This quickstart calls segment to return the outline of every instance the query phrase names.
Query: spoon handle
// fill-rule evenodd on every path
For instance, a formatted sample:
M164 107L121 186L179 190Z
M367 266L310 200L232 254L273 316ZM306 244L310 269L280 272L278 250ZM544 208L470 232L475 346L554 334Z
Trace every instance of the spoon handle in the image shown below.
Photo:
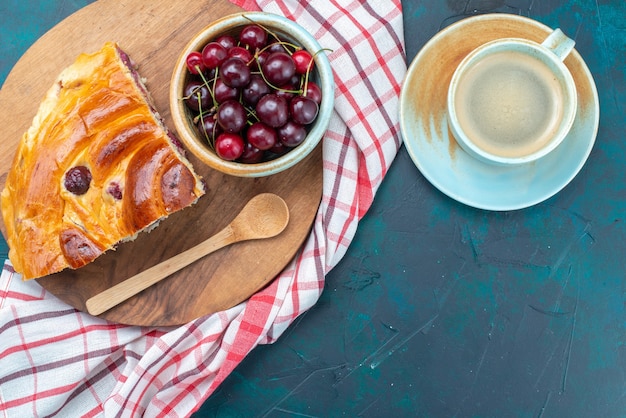
M181 253L141 272L92 297L86 301L86 305L88 312L92 315L98 315L108 310L181 269L187 266L193 262L215 251L233 243L238 240L233 231L230 224L222 230L208 239Z

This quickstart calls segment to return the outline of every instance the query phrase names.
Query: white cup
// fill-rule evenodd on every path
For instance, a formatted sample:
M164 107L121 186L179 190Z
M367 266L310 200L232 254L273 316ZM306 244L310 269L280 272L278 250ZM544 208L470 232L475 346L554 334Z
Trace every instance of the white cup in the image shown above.
M563 61L573 48L574 42L559 29L555 29L541 44L524 39L512 38L499 39L480 46L464 58L455 71L448 90L447 106L450 130L461 147L471 155L483 161L503 165L523 164L537 160L555 149L567 135L575 119L577 107L577 98L575 82Z

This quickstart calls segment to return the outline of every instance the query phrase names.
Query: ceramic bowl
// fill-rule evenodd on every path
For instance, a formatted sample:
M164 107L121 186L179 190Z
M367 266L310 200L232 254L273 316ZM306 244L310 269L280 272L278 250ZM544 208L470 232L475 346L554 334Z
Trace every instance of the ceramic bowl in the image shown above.
M332 71L325 52L313 36L298 24L281 16L263 12L246 12L229 15L215 21L203 29L191 39L181 52L172 74L170 88L170 108L174 124L179 137L189 151L207 165L226 174L242 177L262 177L278 173L293 166L305 158L316 148L327 129L332 112L334 101L334 84ZM190 76L186 66L186 58L191 51L201 51L206 44L224 34L237 35L242 27L254 22L276 34L282 40L294 43L309 51L314 57L315 70L311 74L311 78L321 89L322 97L317 118L308 128L308 133L304 141L285 154L272 160L256 163L244 163L224 160L217 155L197 129L193 122L193 115L182 100L184 88Z

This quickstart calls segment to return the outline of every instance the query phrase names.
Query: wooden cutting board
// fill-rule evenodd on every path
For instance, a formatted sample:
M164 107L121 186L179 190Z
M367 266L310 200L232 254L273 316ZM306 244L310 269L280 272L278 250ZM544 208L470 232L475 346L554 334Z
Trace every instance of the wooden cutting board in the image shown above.
M102 315L106 319L120 323L138 325L179 325L201 316L231 307L245 300L269 283L292 260L310 231L322 195L322 161L320 145L304 162L282 173L264 178L250 179L227 176L206 167L190 154L190 160L198 172L207 180L208 192L196 205L171 216L150 233L143 233L135 241L123 244L115 251L108 252L89 265L78 270L69 270L37 280L41 285L56 296L79 310L86 311L85 302L88 298L145 269L175 255L213 235L227 225L250 198L261 192L274 192L286 200L290 211L290 222L286 230L275 238L236 244L209 255ZM160 112L169 127L173 128L169 112L168 93L170 77L179 53L193 35L215 19L242 10L225 0L135 0L131 1L99 0L70 16L39 39L24 55L10 73L0 93L0 186L4 187L5 179L21 136L28 128L43 96L62 69L71 64L80 53L97 51L107 41L116 41L136 61Z

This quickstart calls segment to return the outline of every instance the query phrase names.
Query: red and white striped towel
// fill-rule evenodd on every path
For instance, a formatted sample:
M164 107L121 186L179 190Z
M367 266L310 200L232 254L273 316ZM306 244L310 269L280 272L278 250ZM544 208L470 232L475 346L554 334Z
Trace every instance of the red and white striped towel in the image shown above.
M321 2L301 0L232 0L248 10L260 9L289 17L306 28L328 49L336 84L335 111L323 144L323 198L311 233L298 256L270 285L243 303L226 311L199 318L181 327L157 329L114 324L75 310L48 293L34 281L25 282L6 264L0 279L0 410L2 417L47 416L57 414L63 416L189 416L203 402L255 346L274 342L296 318L316 303L323 288L325 276L343 257L355 234L359 221L368 209L401 144L398 117L399 92L406 69L401 1L332 0Z

